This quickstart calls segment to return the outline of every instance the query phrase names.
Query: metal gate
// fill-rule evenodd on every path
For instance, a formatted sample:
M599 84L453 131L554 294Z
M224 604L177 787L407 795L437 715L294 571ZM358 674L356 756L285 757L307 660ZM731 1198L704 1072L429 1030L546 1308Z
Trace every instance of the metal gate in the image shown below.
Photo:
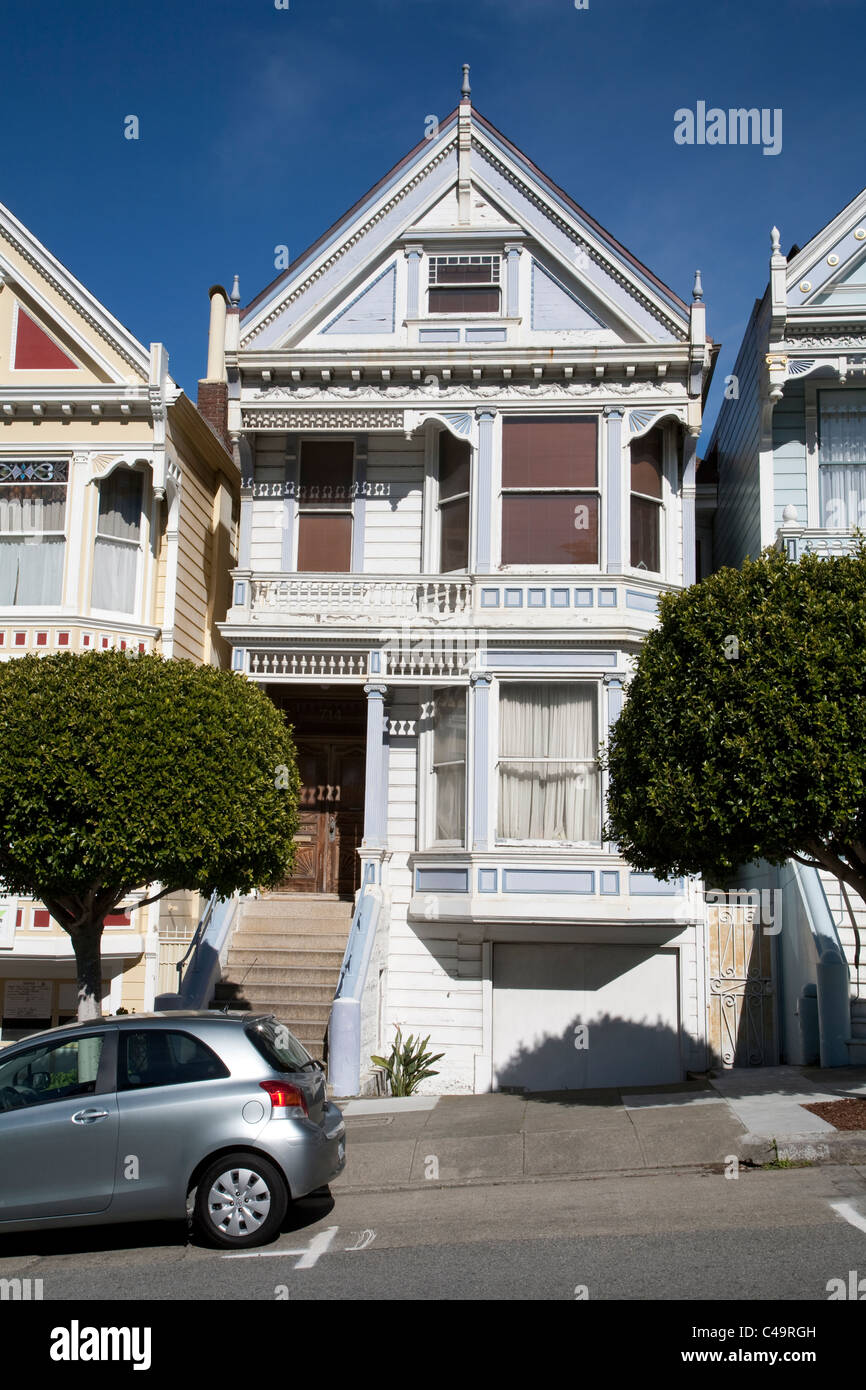
M725 1067L769 1066L778 1064L778 1046L774 975L774 939L761 924L759 911L748 905L708 905L709 971L709 1039L715 1065Z

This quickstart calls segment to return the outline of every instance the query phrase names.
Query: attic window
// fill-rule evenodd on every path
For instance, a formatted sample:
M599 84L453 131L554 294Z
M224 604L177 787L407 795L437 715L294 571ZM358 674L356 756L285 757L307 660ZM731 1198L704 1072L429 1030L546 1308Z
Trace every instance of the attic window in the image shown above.
M500 309L500 257L496 255L443 255L430 257L429 270L428 311L432 314L453 314L498 313Z

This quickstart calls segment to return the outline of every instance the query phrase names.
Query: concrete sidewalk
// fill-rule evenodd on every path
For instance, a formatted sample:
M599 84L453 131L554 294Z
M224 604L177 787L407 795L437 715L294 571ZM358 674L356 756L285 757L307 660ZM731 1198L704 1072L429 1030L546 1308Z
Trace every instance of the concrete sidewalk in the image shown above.
M347 1121L347 1169L332 1186L338 1190L408 1188L435 1182L447 1184L477 1183L724 1165L734 1156L754 1164L782 1159L828 1162L866 1162L866 1131L839 1131L802 1107L805 1103L866 1095L866 1069L820 1069L782 1067L731 1071L666 1087L546 1093L338 1100Z

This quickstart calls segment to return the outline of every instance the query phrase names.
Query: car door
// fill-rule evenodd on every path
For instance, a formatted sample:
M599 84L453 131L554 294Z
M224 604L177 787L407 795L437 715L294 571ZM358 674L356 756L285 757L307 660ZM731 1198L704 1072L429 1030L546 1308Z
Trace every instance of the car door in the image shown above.
M7 1222L100 1213L108 1208L113 1196L118 1137L118 1116L115 1086L116 1030L108 1029L47 1039L16 1050L11 1058L0 1053L0 1225Z

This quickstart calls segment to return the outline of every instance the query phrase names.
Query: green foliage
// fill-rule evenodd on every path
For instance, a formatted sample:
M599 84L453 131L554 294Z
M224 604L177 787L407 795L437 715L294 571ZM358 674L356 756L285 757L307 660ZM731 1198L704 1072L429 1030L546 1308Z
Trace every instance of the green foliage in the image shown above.
M156 881L165 887L228 895L274 885L288 874L292 865L298 783L291 733L266 695L239 675L186 661L112 651L20 658L0 664L0 874L9 892L34 895L56 908L67 928L77 912L83 921L115 906L132 890ZM287 790L276 787L280 764L290 769Z
M398 1025L391 1053L387 1059L377 1056L370 1057L373 1063L383 1068L387 1074L391 1095L396 1096L408 1096L413 1094L422 1080L439 1074L431 1068L432 1064L440 1060L445 1054L431 1054L425 1051L429 1040L429 1035L422 1040L411 1035L403 1042L401 1030Z
M737 570L726 568L680 594L662 597L659 625L645 641L622 715L614 728L605 760L611 774L607 836L618 843L630 864L663 878L698 872L714 883L726 883L737 866L762 858L778 864L796 853L826 862L856 886L864 881L866 808L866 548L861 540L854 555L827 559L809 555L794 564L772 549Z

